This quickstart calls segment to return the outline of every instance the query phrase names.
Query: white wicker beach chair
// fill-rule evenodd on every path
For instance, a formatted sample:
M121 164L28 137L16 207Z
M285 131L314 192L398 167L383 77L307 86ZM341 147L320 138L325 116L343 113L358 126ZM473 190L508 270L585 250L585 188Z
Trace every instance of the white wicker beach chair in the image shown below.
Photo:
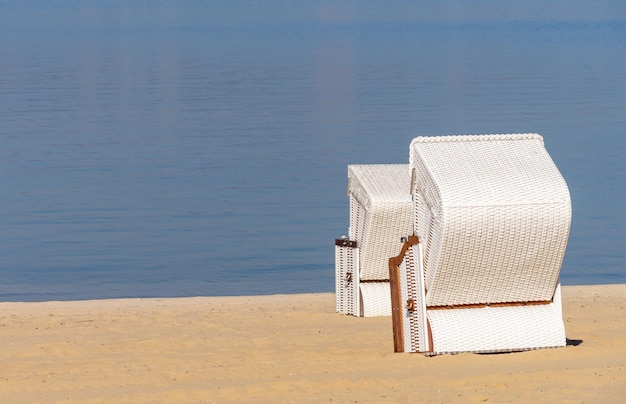
M420 352L428 354L513 351L565 346L566 342L561 310L559 274L569 234L571 218L570 196L566 183L544 147L542 136L535 134L505 135L420 137L413 140L410 147L411 185L414 207L414 236L410 237L397 257L390 260L390 277L393 309L394 347L397 352Z
M348 165L348 192L350 203L350 225L348 235L335 241L336 289L336 308L338 312L365 317L391 315L391 302L388 263L389 257L396 255L401 245L400 238L412 232L412 201L410 193L410 183L409 166L405 164L381 165Z

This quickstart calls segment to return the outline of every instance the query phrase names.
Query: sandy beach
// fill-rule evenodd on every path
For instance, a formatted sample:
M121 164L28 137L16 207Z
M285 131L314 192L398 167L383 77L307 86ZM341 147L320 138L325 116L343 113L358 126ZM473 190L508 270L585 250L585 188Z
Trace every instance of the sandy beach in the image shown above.
M356 318L335 313L334 294L313 294L269 296L107 300L33 303L0 303L0 402L5 403L195 403L358 402L405 403L518 402L615 403L624 402L626 394L626 285L563 287L564 319L569 345L565 348L492 355L465 354L427 357L417 354L394 354L390 317Z

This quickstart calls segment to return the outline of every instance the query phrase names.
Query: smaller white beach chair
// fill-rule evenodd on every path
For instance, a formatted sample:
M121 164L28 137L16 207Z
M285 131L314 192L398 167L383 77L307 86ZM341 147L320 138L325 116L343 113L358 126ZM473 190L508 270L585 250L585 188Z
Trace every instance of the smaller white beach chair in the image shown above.
M409 168L408 164L378 164L374 165L348 165L348 192L350 208L350 220L348 235L335 240L336 306L337 312L363 317L391 315L391 302L388 265L389 257L396 255L402 244L401 238L412 232L412 205L411 201Z
M420 352L428 355L464 352L504 352L566 346L566 339L561 310L559 275L570 230L571 208L569 192L565 181L544 147L543 138L536 134L505 135L420 137L413 140L410 147L411 185L415 214L414 233L404 245L400 254L389 262L392 299L394 346L395 352Z

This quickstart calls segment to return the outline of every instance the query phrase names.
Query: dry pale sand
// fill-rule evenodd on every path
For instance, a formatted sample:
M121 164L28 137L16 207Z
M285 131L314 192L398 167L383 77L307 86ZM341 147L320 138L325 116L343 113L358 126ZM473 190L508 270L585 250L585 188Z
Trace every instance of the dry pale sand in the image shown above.
M568 338L576 343L565 348L492 355L467 354L426 357L416 354L393 354L390 318L356 318L334 313L334 294L320 294L214 298L146 299L0 304L0 403L72 402L126 402L130 403L161 402L171 403L230 402L270 403L279 402L395 402L399 403L530 402L626 403L626 285L565 287L563 291L565 324Z

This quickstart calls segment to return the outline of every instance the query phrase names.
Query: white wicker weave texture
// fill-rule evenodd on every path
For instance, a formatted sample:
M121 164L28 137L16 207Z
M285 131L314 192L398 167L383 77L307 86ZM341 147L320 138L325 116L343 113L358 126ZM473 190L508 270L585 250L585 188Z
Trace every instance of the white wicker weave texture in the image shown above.
M431 348L433 354L438 354L464 352L492 352L525 350L554 347L563 347L566 343L565 332L561 314L561 302L559 298L550 304L525 306L494 307L442 310L431 310L427 313L432 332L434 347Z
M354 248L347 246L341 246L335 245L335 269L336 291L336 311L341 313L353 315L358 315L358 308L357 304L358 298L358 279L356 275L357 271L358 255L358 248Z
M522 302L480 307L464 306L441 308L426 307L425 301L420 249L421 244L414 244L407 249L399 266L400 299L402 314L402 328L397 328L394 321L394 337L401 332L404 352L421 352L427 355L464 352L506 352L566 346L565 330L562 319L560 286L558 284L551 302L539 302L535 304L526 304ZM428 335L432 341L431 345Z
M400 238L412 234L412 202L410 192L409 166L405 164L381 165L349 165L348 170L348 190L350 197L351 210L349 238L357 241L360 251L359 276L361 281L389 280L388 258L396 255L401 247Z
M410 148L410 160L414 178L412 186L416 214L414 228L421 240L425 241L425 274L428 306L441 306L483 303L545 301L551 300L556 287L569 233L571 218L571 207L569 193L566 183L544 147L542 137L536 134L506 135L422 137L414 139Z
M360 302L361 306L359 311L364 317L383 316L391 316L391 300L390 287L388 282L366 282L359 285L360 297Z
M407 302L412 301L412 307L405 307L404 313L406 326L405 335L408 333L409 338L405 340L405 352L411 352L416 351L423 352L431 349L428 344L427 319L427 310L425 302L425 296L423 266L419 264L422 260L420 244L412 246L407 250L401 271L402 276L406 277L407 287Z
M418 341L418 331L415 326L416 321L415 317L418 316L412 311L407 310L405 305L402 309L402 325L403 351L408 352L419 351L420 345ZM403 260L400 265L400 287L401 303L405 304L410 297L410 289L412 285L409 284L409 279L413 274L412 269L407 267L411 264L410 251L407 251ZM415 335L415 339L411 338ZM395 333L398 330L394 330Z

